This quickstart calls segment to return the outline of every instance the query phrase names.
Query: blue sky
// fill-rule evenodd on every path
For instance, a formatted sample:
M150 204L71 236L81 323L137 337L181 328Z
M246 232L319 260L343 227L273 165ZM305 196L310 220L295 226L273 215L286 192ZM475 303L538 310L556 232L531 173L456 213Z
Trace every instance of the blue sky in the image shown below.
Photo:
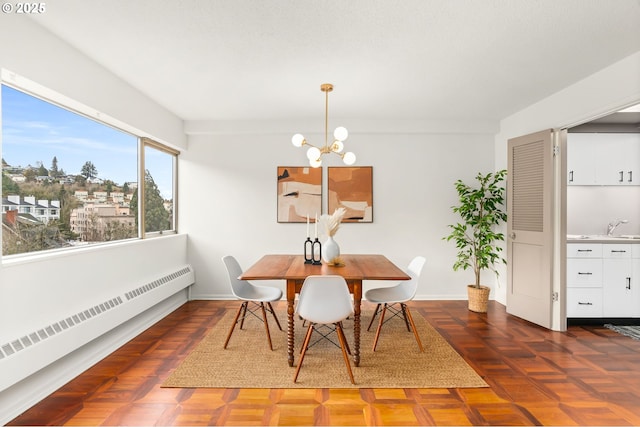
M2 158L12 166L36 166L41 162L45 168L50 169L54 155L57 159L58 167L68 174L79 175L84 162L91 161L98 171L98 178L111 180L120 185L125 182L137 182L137 137L87 118L9 87L2 85ZM163 161L167 164L167 156L146 155L146 164L164 197L171 197L171 181L163 182L163 177L155 175L154 170L167 170L156 165L155 161Z

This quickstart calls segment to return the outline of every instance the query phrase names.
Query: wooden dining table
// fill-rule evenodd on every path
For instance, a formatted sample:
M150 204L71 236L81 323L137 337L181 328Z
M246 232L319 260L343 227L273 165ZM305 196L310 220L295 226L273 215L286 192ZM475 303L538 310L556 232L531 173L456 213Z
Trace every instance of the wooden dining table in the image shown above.
M339 275L345 278L350 291L353 295L354 303L354 348L353 359L355 366L359 366L360 360L360 323L363 280L409 280L410 276L382 255L374 254L353 254L340 256L343 266L334 266L323 263L321 265L305 264L303 255L286 255L270 254L262 257L239 277L242 280L286 280L286 290L288 325L287 338L288 365L293 367L294 361L294 311L295 295L300 292L305 279L311 275Z

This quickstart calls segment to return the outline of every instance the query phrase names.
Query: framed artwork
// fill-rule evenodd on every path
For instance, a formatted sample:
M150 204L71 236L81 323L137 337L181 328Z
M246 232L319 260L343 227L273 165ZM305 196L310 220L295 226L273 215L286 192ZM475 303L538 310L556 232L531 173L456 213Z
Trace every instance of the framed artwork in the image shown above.
M373 202L372 179L372 167L328 167L328 213L331 214L338 208L343 207L347 210L342 222L361 222L368 223L373 222Z
M322 206L322 168L302 167L290 167L278 166L277 171L277 218L278 222L287 223L307 222L307 215L312 222L315 221L316 214L320 217Z

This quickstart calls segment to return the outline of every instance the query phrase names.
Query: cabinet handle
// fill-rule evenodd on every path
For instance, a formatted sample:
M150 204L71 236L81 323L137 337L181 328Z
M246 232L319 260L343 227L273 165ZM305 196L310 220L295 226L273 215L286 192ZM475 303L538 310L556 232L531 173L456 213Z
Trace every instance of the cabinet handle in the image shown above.
M578 275L591 275L594 273L588 272L578 272Z
M578 249L577 252L592 252L592 250L590 249Z
M626 253L626 250L612 250L609 252L614 253Z
M627 282L626 289L630 290L631 288L631 277L627 277L626 280Z
M574 171L570 171L569 174L569 182L573 182L574 178Z
M628 182L633 182L632 175L632 171L630 171L628 172L629 176Z
M623 182L624 179L623 174L624 176L624 171L620 171L619 173L620 175L619 182Z
M594 305L590 302L578 302L578 305Z

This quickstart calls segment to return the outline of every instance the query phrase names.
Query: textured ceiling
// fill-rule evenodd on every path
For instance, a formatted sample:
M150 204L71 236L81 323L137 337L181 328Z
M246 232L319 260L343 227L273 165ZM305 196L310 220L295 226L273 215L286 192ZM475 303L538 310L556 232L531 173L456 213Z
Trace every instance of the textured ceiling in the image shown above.
M318 87L328 81L336 86L330 97L330 117L373 119L441 119L496 120L509 115L633 53L640 50L640 0L242 0L57 0L47 3L47 12L33 19L183 119L188 120L260 120L313 118L324 113L324 95Z

